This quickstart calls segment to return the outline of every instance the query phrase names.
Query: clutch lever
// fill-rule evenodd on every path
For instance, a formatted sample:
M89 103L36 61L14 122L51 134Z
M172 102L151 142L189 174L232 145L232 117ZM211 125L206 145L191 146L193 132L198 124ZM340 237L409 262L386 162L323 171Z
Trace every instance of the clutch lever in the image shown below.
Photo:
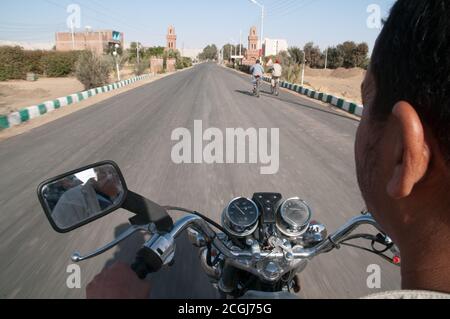
M102 254L111 249L134 234L135 233L140 231L144 231L150 234L152 234L150 225L133 225L123 233L116 238L110 243L85 256L81 256L81 255L78 251L74 252L71 258L73 262L77 263L93 258Z

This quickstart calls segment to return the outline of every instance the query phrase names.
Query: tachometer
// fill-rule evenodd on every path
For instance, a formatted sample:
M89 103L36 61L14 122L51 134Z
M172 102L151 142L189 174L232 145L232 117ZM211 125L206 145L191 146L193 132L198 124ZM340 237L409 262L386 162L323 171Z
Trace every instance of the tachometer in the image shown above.
M256 204L252 200L245 198L241 197L233 200L229 203L222 216L222 223L225 228L232 234L238 237L245 237L253 233L256 229L258 225L259 212Z

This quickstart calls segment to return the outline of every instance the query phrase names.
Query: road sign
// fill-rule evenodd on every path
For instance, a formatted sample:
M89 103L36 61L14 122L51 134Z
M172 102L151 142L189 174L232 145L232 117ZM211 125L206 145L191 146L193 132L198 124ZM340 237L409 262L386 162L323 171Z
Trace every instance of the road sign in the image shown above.
M113 31L112 36L113 40L116 41L121 41L121 33L117 31Z

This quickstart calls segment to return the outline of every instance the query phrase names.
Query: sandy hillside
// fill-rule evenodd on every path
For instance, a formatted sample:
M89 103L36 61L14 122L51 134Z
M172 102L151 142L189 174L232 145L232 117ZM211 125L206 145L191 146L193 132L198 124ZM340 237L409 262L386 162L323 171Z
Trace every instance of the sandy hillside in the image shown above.
M358 68L348 69L341 68L334 70L320 70L307 68L305 72L305 84L314 90L335 95L343 98L349 101L357 102L358 104L362 104L361 94L360 90L361 84L365 76L366 71Z

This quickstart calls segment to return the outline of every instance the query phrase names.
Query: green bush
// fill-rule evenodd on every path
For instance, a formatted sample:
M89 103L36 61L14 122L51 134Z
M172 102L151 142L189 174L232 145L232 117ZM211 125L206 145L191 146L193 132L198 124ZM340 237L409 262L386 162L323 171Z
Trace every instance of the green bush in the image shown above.
M182 60L184 68L191 67L192 65L192 59L188 57L183 57Z
M24 51L24 63L25 61L24 73L30 72L41 75L44 75L45 71L45 67L43 59L46 54L48 54L48 51L44 51L40 50L32 51L26 50L28 51Z
M164 56L163 59L163 69L164 73L166 72L167 68L167 56Z
M11 79L23 79L26 73L25 66L25 55L23 49L20 47L0 46L0 81L5 81Z
M140 76L140 75L144 74L149 67L149 65L148 61L142 60L138 63L135 63L134 70L134 72L136 76Z
M37 51L24 50L20 47L2 46L0 49L0 80L3 81L13 79L25 79L26 73L30 72L51 77L65 77L75 72L75 64L81 52L60 52L36 50Z
M46 54L43 58L42 62L44 66L44 74L49 77L64 77L73 74L75 71L75 66L78 59L80 55L80 52L72 51L74 52L53 52Z
M87 51L82 53L81 54L76 62L75 73L77 78L84 86L86 90L98 87L105 85L109 82L109 77L112 70L111 63L107 59L92 52Z
M184 69L184 65L182 60L177 60L176 63L176 69L179 70Z

